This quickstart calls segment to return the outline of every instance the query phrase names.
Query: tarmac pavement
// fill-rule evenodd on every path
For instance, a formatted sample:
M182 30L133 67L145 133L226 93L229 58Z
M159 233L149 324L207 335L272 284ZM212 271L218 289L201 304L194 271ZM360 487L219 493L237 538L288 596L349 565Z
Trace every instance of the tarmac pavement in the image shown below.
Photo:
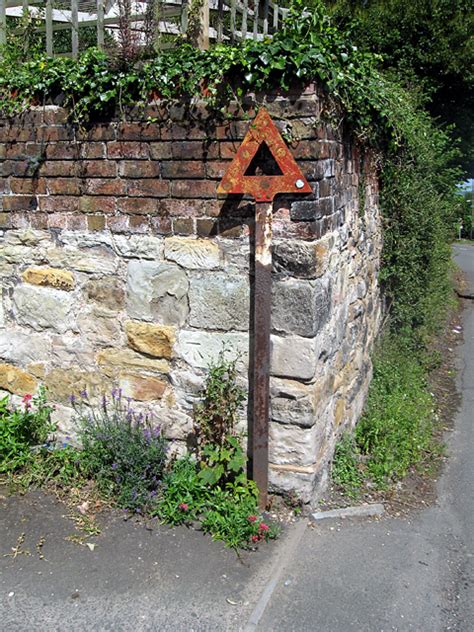
M97 544L93 550L64 539L75 532L64 505L38 491L22 497L0 497L0 631L20 631L187 631L337 632L440 631L472 632L474 628L474 558L473 535L474 503L474 301L467 301L463 316L464 344L458 348L459 380L462 401L448 445L449 462L438 484L438 503L408 517L333 521L308 528L303 520L292 526L278 540L240 557L199 532L183 528L171 529L157 525L151 530L114 512L104 521L102 534L87 541ZM467 272L474 291L474 246L458 245L455 250L457 263ZM9 555L22 532L26 537L21 549L32 555ZM36 546L44 539L42 560Z

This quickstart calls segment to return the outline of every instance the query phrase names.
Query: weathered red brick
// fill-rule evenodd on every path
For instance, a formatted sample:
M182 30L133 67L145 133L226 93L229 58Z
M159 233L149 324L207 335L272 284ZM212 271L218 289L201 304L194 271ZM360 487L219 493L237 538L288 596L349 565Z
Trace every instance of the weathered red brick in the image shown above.
M122 198L117 201L118 210L124 213L129 214L145 215L148 214L157 214L158 210L158 201L154 198L149 198L137 197L135 198Z
M132 178L155 178L160 176L160 163L152 161L122 161L119 165L119 172L123 177Z
M201 161L164 161L161 166L163 178L205 178L205 164Z
M223 202L218 200L202 199L197 200L189 199L177 199L169 198L160 200L158 209L161 215L167 215L177 217L216 217L220 214Z
M147 233L149 229L149 225L148 218L143 216L132 215L129 219L129 228L130 232L134 233L143 234Z
M172 234L172 220L168 217L164 217L156 216L151 218L151 226L152 232L158 234L163 235L167 235Z
M77 144L69 142L57 142L59 143L48 144L46 147L46 159L51 160L77 160L80 156L80 146Z
M164 132L171 133L171 139L176 140L203 140L208 137L208 133L206 129L191 124L189 125L181 125L174 123L169 130L162 130L162 138L166 138Z
M101 142L86 142L82 143L81 142L80 153L81 158L86 159L100 159L105 157L106 153L106 145Z
M150 158L154 160L167 160L172 158L172 142L160 142L150 143L149 148L150 154Z
M29 227L29 214L21 212L16 212L11 214L11 227L15 229L23 229Z
M8 160L22 160L26 158L38 156L42 156L44 151L43 147L39 144L35 143L24 143L14 142L3 147L4 158Z
M173 158L181 160L201 160L205 159L209 160L219 158L219 143L216 141L178 141L172 144L172 154Z
M79 209L85 213L98 213L111 214L115 213L116 205L116 201L115 197L97 196L81 196L79 199Z
M39 174L43 176L50 177L72 177L78 175L79 169L79 163L75 161L45 161L39 168Z
M80 198L76 196L41 196L38 198L40 211L48 213L77 212L80 210Z
M38 201L36 196L26 195L4 195L3 198L3 211L28 211L35 210L38 206Z
M67 222L67 215L64 213L52 213L48 215L48 228L59 229L66 228Z
M106 223L106 219L104 215L87 215L87 227L89 231L97 231L104 230Z
M42 194L46 193L46 184L44 178L11 178L9 182L11 192L15 194L33 194L37 193Z
M52 195L81 195L81 183L79 179L75 178L48 178L46 181L46 185L48 193Z
M126 122L118 124L116 137L118 141L142 141L161 140L160 127L158 124L149 122Z
M239 142L222 142L219 144L220 148L220 155L221 159L233 159L236 154L240 144Z
M118 216L111 216L107 217L107 226L112 232L119 233L125 233L128 231L129 221L129 217L125 215L120 215Z
M0 212L0 228L5 229L10 227L11 225L11 214L9 213L4 212Z
M206 163L206 173L208 178L217 179L221 179L230 165L232 161L210 161Z
M172 182L172 196L179 198L216 198L216 184L214 181L202 180L177 180Z
M107 157L115 159L149 159L150 157L149 145L146 143L131 141L118 141L114 142L107 143Z
M117 175L117 166L114 161L98 160L91 160L89 161L83 161L80 165L80 175L84 177L95 178L93 177L104 178L115 178Z
M195 224L195 219L187 217L189 218L174 218L172 222L173 233L177 235L191 235L196 233Z
M74 214L66 215L66 223L67 229L72 230L85 230L87 227L87 223L86 216L82 214L78 215Z
M149 197L165 197L169 195L170 187L170 181L158 179L154 180L152 179L144 180L130 180L127 185L128 195L132 196Z
M48 218L51 217L44 213L39 213L35 212L29 214L29 220L32 228L43 230L48 228Z
M77 134L78 138L83 141L110 141L115 139L116 133L115 125L109 124L104 125L96 125L92 128L79 130Z
M98 178L96 179L86 179L84 185L85 193L92 195L121 196L126 194L126 182L117 178L113 179L104 179Z
M209 219L196 219L196 229L198 236L206 237L213 236L218 234L218 225L217 220Z
M13 176L25 177L28 176L33 176L30 162L26 161L17 161L5 160L2 164L2 174L4 177Z

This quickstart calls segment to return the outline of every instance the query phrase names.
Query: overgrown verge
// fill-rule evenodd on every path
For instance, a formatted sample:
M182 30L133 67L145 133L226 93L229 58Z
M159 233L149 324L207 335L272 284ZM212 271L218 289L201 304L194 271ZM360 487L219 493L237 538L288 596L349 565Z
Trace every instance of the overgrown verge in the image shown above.
M426 352L416 349L403 337L391 334L382 340L374 356L374 375L370 388L365 411L353 434L345 434L336 448L332 472L332 481L349 497L357 497L362 490L372 489L379 490L386 489L407 475L413 468L423 471L430 469L442 449L434 437L437 422L436 403L428 385L427 374L434 361Z
M21 404L15 407L5 399L0 402L0 482L13 484L23 489L48 485L67 495L87 487L93 492L89 497L100 498L131 513L159 519L171 525L185 524L195 526L235 549L255 546L277 536L277 527L265 522L258 509L258 495L256 485L246 477L242 438L236 429L237 416L245 395L236 382L235 361L227 361L222 353L217 363L210 367L202 401L196 411L197 450L189 455L168 458L169 444L151 415L136 412L117 389L108 397L104 395L99 405L84 391L79 399L72 398L77 414L76 427L81 444L80 449L67 444L58 446L50 436L54 429L50 421L51 408L47 404L44 390L37 397L25 396ZM83 527L90 532L95 526L82 515Z

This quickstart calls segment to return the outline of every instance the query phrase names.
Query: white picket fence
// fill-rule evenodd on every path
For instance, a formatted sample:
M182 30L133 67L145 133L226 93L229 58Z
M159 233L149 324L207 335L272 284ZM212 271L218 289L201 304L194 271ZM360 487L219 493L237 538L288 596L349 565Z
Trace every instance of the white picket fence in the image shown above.
M186 37L192 23L197 34L192 42L201 48L208 48L210 42L229 42L270 37L278 30L288 10L269 0L202 0L201 4L189 0L0 0L0 46L7 41L8 29L19 29L20 21L27 11L35 20L36 30L44 33L46 53L51 56L57 54L55 50L55 34L61 31L69 31L70 50L59 53L78 57L81 29L88 27L95 29L96 43L99 48L105 48L107 36L118 40L125 25L139 43L152 38L156 47L164 48L173 45L173 38L163 36ZM150 35L150 23L154 31Z

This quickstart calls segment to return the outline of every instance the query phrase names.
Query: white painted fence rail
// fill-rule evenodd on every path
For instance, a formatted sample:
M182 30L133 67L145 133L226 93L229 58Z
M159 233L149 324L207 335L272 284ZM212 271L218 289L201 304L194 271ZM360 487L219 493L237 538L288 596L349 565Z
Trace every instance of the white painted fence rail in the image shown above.
M272 36L279 28L288 10L269 0L202 0L201 5L191 5L191 0L0 0L0 46L6 43L9 33L20 34L28 15L33 22L33 31L43 34L45 50L48 55L60 54L76 57L81 49L81 35L85 33L84 29L88 27L87 45L96 45L100 48L107 48L107 42L122 41L125 33L138 47L152 43L155 48L165 48L173 45L177 38L185 37L201 48L208 48L210 41L221 42L234 42L246 39L260 39ZM59 42L59 32L64 32ZM191 34L190 25L194 26Z

